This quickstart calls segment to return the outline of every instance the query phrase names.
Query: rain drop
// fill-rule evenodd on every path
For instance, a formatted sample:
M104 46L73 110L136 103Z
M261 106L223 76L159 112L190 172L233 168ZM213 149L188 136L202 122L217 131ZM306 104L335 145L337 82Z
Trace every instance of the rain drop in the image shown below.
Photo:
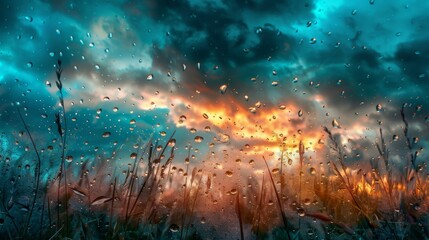
M227 134L221 134L220 138L220 142L225 143L229 142L230 138L231 137Z
M381 104L377 104L376 106L376 110L377 112L381 112L382 110L382 105Z
M195 142L197 143L201 143L204 139L204 138L200 136L196 136L194 139Z
M73 156L70 155L65 157L67 158L65 159L67 163L68 162L69 163L73 161Z
M180 227L176 224L171 224L169 228L170 231L174 233L178 232L180 229Z
M168 142L168 146L170 147L174 147L176 144L176 139L172 139Z
M102 135L103 138L107 138L111 136L111 132L104 132Z
M227 89L227 85L225 84L219 87L219 89L221 94L224 94L225 93Z
M399 136L397 135L393 135L392 140L394 141L398 141L399 140Z
M332 124L332 125L334 128L338 128L338 129L342 127L340 126L339 122L335 119L333 119Z

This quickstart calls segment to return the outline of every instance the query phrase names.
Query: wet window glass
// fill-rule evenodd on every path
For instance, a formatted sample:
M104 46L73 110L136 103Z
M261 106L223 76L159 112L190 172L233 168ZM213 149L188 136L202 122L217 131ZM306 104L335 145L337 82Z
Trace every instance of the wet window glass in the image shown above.
M0 236L12 239L394 239L429 239L429 182L427 160L429 121L429 45L428 2L415 0L368 0L356 1L334 0L295 0L273 1L251 0L181 0L103 1L5 0L0 9Z

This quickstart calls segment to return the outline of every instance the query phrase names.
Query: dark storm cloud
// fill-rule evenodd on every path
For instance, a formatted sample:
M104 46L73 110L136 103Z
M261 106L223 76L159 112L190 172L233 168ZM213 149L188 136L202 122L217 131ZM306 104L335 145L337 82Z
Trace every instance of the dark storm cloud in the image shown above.
M423 84L428 85L429 70L428 66L429 58L429 50L428 39L422 39L420 40L416 40L400 44L394 56L394 59L401 68L402 72L414 83Z
M268 12L272 15L281 14L280 8L286 6L293 8L294 17L306 13L310 14L312 9L309 4L298 1L281 1L273 3L254 1L224 1L226 7L216 5L208 2L204 7L194 6L188 1L169 1L152 1L147 4L148 12L153 18L165 24L170 28L167 39L167 43L190 61L199 62L211 62L225 68L241 66L250 62L256 62L271 57L281 56L283 58L288 57L295 43L295 39L279 31L269 18L265 18L258 23L254 23L244 17L243 12L250 11L250 15L260 15Z

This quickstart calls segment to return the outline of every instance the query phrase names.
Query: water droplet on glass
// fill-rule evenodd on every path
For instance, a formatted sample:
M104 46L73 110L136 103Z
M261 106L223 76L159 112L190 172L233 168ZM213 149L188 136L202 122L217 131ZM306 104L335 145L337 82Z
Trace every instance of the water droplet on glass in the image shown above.
M26 66L29 68L32 68L33 67L33 63L31 62L27 62Z
M200 136L196 136L194 139L195 142L197 143L201 143L204 139L204 138Z
M130 154L130 158L134 160L135 159L137 158L137 153L134 152Z
M229 170L225 172L225 175L228 177L232 177L233 176L233 172Z
M67 160L65 161L69 163L73 161L73 156L69 155L67 156L66 156L65 160Z
M309 43L311 44L315 44L317 41L317 39L313 37L313 38L310 39Z
M174 147L176 144L176 139L172 139L168 142L168 146L170 147Z
M420 112L422 108L422 105L417 105L415 109L416 109L417 112Z
M212 129L208 126L205 126L204 130L207 132L210 132L211 130Z
M311 167L309 171L311 175L315 175L316 173L316 169L313 167Z
M131 119L130 122L130 124L136 124L136 120L135 119Z
M303 116L303 112L304 111L300 110L298 112L298 117L302 117Z
M304 201L304 205L308 206L309 205L311 204L311 200L308 198L307 197Z
M375 0L369 0L369 2L372 6L375 2Z
M179 225L175 224L171 224L170 227L170 231L173 232L178 232L180 229Z
M153 80L153 76L154 78L153 74L151 74L147 75L147 78L145 79L149 80Z
M332 125L334 128L338 128L338 129L342 127L340 126L339 122L335 119L333 119L332 124Z
M230 138L231 137L227 134L221 134L220 137L220 142L225 143L229 142Z
M397 135L393 135L392 139L394 140L392 141L398 141L399 140L399 136Z
M202 116L206 119L208 119L210 117L205 113L204 112Z
M355 8L351 13L352 15L356 15L357 11Z
M103 138L107 138L111 136L111 132L104 132L102 135Z
M378 112L382 111L382 105L381 104L377 104L376 107L376 111Z
M92 41L90 44L89 42L89 47L93 48L95 45Z
M297 211L299 216L301 217L305 216L305 212L303 208L298 208L298 210Z
M94 66L96 70L99 70L100 69L100 65L96 64Z
M25 16L25 20L29 21L27 22L32 22L33 21L33 17L29 16Z
M223 94L225 93L227 89L227 85L225 84L221 86L220 85L219 89L222 95Z

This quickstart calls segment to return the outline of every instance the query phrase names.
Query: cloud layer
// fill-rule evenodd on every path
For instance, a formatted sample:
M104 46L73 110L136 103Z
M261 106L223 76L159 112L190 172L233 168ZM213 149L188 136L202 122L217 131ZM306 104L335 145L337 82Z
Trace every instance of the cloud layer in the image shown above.
M70 147L71 154L86 156L98 149L108 152L114 148L114 142L136 142L138 135L147 141L151 135L166 140L159 133L177 131L178 147L183 149L189 143L200 150L196 153L200 160L213 153L218 157L226 145L232 152L242 150L250 155L278 154L285 145L293 156L300 139L315 154L324 151L318 142L325 137L321 126L331 126L334 119L341 126L333 132L343 135L342 141L356 161L377 157L373 143L377 140L379 127L383 128L392 147L392 156L401 159L405 157L404 138L394 141L392 135L402 136L402 124L399 112L403 104L410 122L410 136L422 139L415 146L416 150L427 145L424 133L428 131L428 55L427 13L421 1L381 1L352 3L344 1L234 1L155 0L151 1L112 1L107 4L103 2L34 1L30 4L18 1L8 3L1 9L0 64L0 109L1 131L16 139L23 128L16 115L16 102L20 102L33 131L49 145L55 137L53 115L59 110L55 86L55 63L59 57L64 63L64 79L66 106L70 123L69 133L76 147ZM101 134L109 130L113 135L105 140ZM204 141L200 143L193 141L196 136L204 137ZM230 137L228 141L220 141L226 135ZM129 124L133 118L137 124Z

